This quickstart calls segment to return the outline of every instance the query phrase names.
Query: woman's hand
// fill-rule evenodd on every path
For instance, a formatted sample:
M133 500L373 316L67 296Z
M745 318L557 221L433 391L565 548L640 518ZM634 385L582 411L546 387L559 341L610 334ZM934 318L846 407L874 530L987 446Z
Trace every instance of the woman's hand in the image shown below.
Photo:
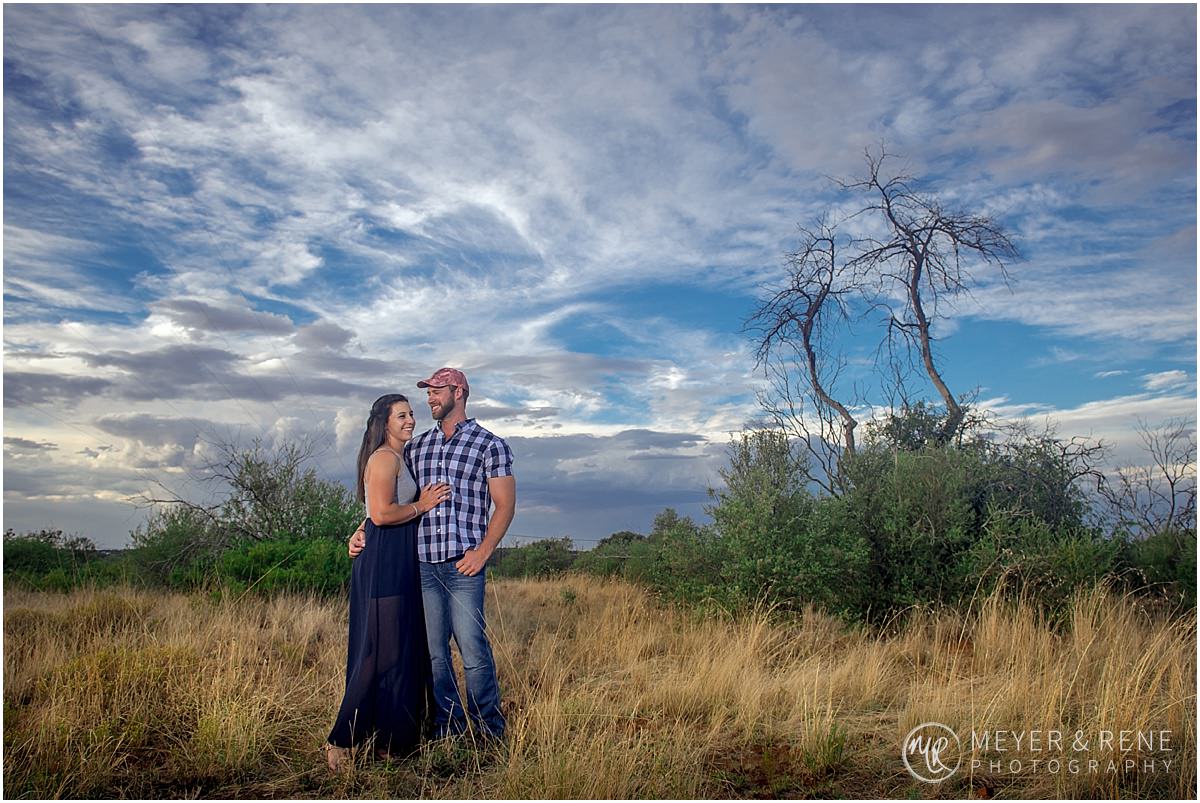
M351 537L348 542L348 552L351 559L355 558L364 550L366 541L364 529L360 526Z
M415 504L421 513L427 512L437 505L450 498L451 494L451 489L449 484L445 483L433 483L423 488Z

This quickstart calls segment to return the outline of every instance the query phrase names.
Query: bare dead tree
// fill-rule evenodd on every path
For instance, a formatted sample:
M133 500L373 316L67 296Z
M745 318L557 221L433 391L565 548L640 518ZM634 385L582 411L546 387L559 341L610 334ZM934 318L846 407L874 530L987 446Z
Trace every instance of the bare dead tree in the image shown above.
M770 390L758 393L759 404L770 420L772 429L786 433L803 451L805 458L803 468L806 479L832 495L840 495L845 488L844 474L841 470L842 462L847 454L839 439L845 431L833 408L809 404L804 387L793 384L793 376L782 358L772 357L766 368Z
M830 394L843 363L839 360L830 365L830 326L848 320L849 296L859 292L849 266L839 259L837 230L823 219L813 229L801 228L801 248L788 256L789 283L773 294L749 320L746 329L757 333L756 361L766 371L772 390L760 396L760 404L777 425L799 439L821 470L809 476L829 493L837 493L844 473L840 470L843 456L855 454L855 430L858 424L847 405ZM788 370L790 365L800 365L798 373Z
M829 479L823 481L816 471L809 477L833 494L845 485L843 462L856 452L856 407L860 395L836 381L844 363L836 342L855 319L878 319L886 329L875 355L893 397L908 406L912 397L908 385L915 370L929 378L947 412L935 435L936 443L953 443L967 422L967 410L945 382L935 353L933 328L955 297L968 293L974 280L969 266L980 263L995 266L1007 282L1007 264L1020 256L1001 226L985 216L947 210L937 199L916 191L913 178L902 174L888 176L883 169L891 156L882 145L877 152L866 151L867 172L863 179L833 182L846 193L865 196L863 207L837 222L824 215L813 228L800 227L800 248L787 256L788 279L771 293L744 326L754 336L756 364L767 376L770 387L759 399L766 413L780 426L800 436ZM873 222L882 234L846 234L850 221Z
M1142 420L1137 429L1148 464L1120 467L1099 486L1101 496L1107 504L1115 526L1139 536L1146 537L1168 531L1182 533L1196 528L1197 454L1196 430L1192 422L1181 419L1172 419L1157 427L1152 427Z
M854 182L835 182L848 192L862 192L873 198L857 215L879 215L885 224L883 237L865 236L853 241L855 252L847 265L855 275L874 282L873 306L886 311L888 352L894 360L915 350L925 373L941 398L947 414L937 439L944 444L952 441L958 433L966 412L945 382L934 355L932 327L944 315L945 302L969 293L973 278L967 267L973 262L994 265L1007 282L1007 265L1020 254L1001 226L986 216L947 210L938 199L915 190L912 177L904 174L886 176L883 166L890 155L882 145L877 154L866 151L867 177ZM896 297L903 299L902 306L893 302Z

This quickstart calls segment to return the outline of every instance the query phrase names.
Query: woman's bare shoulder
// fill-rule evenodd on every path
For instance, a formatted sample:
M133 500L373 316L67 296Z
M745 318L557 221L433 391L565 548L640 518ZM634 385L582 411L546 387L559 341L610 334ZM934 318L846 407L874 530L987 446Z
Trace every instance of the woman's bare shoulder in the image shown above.
M373 468L378 466L381 470L385 468L394 473L399 471L403 461L402 457L387 447L380 447L372 452L370 457L367 460L367 468Z
M385 464L402 462L402 458L400 454L385 446L379 448L372 453L368 460L368 465L377 464Z

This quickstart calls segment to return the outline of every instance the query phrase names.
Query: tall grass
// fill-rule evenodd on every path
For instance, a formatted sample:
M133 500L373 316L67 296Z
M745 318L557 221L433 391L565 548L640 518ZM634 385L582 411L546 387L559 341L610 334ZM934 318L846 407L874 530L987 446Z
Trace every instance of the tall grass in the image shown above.
M301 797L606 798L966 796L975 793L1029 797L1195 797L1196 619L1160 617L1102 589L1079 595L1062 623L1048 623L1033 606L989 598L967 613L914 611L885 635L851 627L815 611L787 621L764 609L738 618L703 617L662 606L631 585L570 576L556 581L494 581L489 584L489 618L509 723L507 745L475 748L463 741L432 742L407 761L361 762L346 776L330 777L318 752L334 716L343 681L346 607L309 597L218 599L130 590L44 594L12 591L5 593L4 792L7 797ZM912 727L934 719L964 734L977 730L1170 730L1173 762L1169 771L988 773L988 761L972 773L969 747L961 773L937 787L915 782L900 764L900 742ZM1037 757L1029 751L1004 753L1004 759Z

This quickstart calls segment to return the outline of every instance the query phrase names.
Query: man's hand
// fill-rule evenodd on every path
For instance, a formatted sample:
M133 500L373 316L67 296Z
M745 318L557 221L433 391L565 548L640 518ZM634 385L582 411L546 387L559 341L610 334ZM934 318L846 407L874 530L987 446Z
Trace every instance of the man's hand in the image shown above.
M459 573L468 576L474 576L480 573L486 564L490 554L483 552L481 548L473 548L465 551L462 558L456 564L456 568Z
M494 507L484 539L478 547L466 550L463 556L456 564L456 569L465 576L473 576L479 574L503 537L514 516L516 496L515 477L509 476L488 478L488 488Z
M365 533L360 527L350 538L348 544L348 552L351 559L355 558L362 552L365 547Z

